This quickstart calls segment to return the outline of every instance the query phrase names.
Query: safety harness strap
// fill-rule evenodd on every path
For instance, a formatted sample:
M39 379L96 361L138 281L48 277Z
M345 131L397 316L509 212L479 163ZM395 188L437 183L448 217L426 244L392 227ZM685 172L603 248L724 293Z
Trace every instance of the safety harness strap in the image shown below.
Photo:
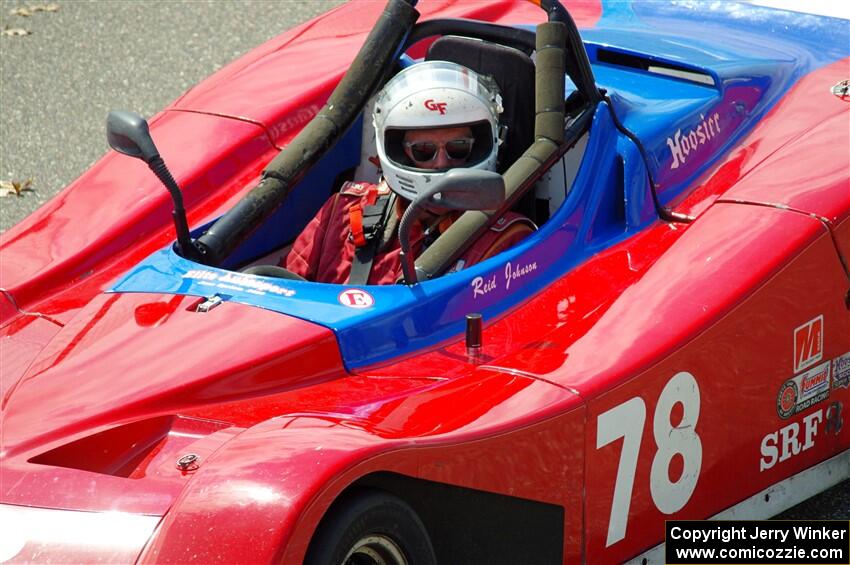
M378 197L374 203L361 208L359 203L350 209L350 216L351 236L355 246L355 250L348 284L367 284L376 253L381 243L389 205L392 199L390 193ZM358 212L353 212L356 208Z

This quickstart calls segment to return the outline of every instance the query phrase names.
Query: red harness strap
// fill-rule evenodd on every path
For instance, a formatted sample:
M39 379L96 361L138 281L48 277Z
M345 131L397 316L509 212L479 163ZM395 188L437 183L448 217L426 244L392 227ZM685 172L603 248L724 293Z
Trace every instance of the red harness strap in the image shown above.
M349 209L349 222L352 240L357 248L365 246L367 242L364 231L363 222L363 209L359 201ZM378 196L378 191L377 186L372 186L368 189L367 196L367 205L371 206L375 204Z
M363 226L363 213L361 205L358 202L349 209L349 223L352 241L356 247L362 247L366 245L366 241Z

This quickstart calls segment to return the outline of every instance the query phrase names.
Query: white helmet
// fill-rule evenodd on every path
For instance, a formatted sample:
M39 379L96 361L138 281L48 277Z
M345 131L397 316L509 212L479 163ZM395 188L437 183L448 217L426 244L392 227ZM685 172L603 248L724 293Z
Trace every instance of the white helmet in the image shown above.
M503 109L495 82L459 64L442 61L430 61L415 64L401 71L387 83L376 99L373 115L378 155L384 176L390 187L399 195L412 200L432 182L447 172L417 167L404 151L403 140L405 132L412 129L446 128L468 126L472 129L474 141L464 168L495 170L500 138L498 118Z

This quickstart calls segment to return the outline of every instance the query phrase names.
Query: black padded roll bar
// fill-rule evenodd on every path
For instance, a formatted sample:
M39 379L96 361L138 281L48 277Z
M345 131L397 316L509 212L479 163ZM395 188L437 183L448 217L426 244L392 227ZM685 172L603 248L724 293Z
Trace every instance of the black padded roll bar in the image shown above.
M500 215L518 200L535 179L538 173L557 153L564 141L565 55L567 26L560 22L548 22L537 26L536 38L537 60L536 64L535 141L504 174L506 201L498 213L466 212L431 246L420 255L415 264L417 279L423 281L439 276L455 262L468 245L487 229L496 213Z
M261 182L214 224L196 242L203 255L203 263L217 266L264 221L280 206L294 186L343 135L351 126L368 100L382 84L386 74L390 71L419 15L414 7L417 0L390 0L350 67L323 108L265 169Z
M540 5L548 14L549 22L562 22L566 27L566 34L567 50L575 56L567 59L567 72L574 82L578 91L584 95L588 102L595 106L602 100L602 95L596 85L595 80L588 56L574 20L570 14L558 0L540 0Z

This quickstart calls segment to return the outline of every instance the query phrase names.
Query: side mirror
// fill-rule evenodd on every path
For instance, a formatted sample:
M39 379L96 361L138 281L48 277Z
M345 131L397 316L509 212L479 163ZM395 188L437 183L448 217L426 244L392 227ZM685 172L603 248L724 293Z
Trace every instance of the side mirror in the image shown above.
M399 228L400 255L405 283L409 285L417 282L413 257L410 248L410 230L422 209L428 207L435 207L447 209L468 211L473 210L485 211L498 209L505 200L505 187L504 178L497 172L459 168L450 170L431 187L411 202L402 218Z
M455 210L493 210L498 208L505 199L505 185L503 177L496 172L479 170L458 168L449 171L427 191L419 196L413 203L419 205L445 208Z
M202 261L203 257L200 250L191 239L181 191L160 155L151 137L148 124L143 117L132 112L121 110L114 110L109 112L107 119L107 141L113 149L123 154L143 160L170 193L174 207L172 214L177 237L177 250L180 255L194 261Z
M123 154L140 159L150 164L159 154L150 134L148 124L144 118L135 113L121 110L114 110L109 112L107 119L107 141L113 149Z

